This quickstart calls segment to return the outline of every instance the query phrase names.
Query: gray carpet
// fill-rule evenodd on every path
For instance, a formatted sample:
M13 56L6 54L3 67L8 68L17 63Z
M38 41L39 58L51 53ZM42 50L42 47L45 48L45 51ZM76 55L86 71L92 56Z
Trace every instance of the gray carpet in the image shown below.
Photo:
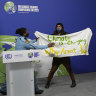
M44 88L46 79L41 80L43 79L38 80L39 87L42 89L44 89L44 93L38 96L95 96L96 96L96 72L92 73L81 74L75 75L76 80L77 84L78 85L74 88L70 88L71 81L69 77L70 76L55 77L53 79L51 85L49 89L46 89ZM37 96L39 95L35 95Z
M39 88L44 90L44 93L40 95L35 95L38 96L96 96L96 72L91 73L79 74L75 75L75 76L77 84L78 85L74 88L70 88L71 81L69 77L69 76L54 77L52 80L51 85L49 89L45 89L44 86L45 86L46 78L40 79L37 80L39 87ZM0 96L2 96L1 94Z

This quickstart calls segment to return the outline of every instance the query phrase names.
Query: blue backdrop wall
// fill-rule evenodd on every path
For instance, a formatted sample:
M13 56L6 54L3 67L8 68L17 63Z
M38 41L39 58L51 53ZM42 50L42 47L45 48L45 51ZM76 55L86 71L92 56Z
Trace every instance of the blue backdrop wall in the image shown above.
M15 33L16 29L22 27L26 27L28 30L30 34L29 38L33 39L35 38L34 33L37 30L43 33L48 34L52 34L55 28L56 23L60 22L64 24L65 31L66 31L70 33L76 32L84 29L88 27L89 27L92 29L93 35L90 44L89 53L91 54L88 56L79 56L71 57L71 65L75 73L95 72L96 72L96 34L96 0L0 0L0 35L16 35ZM38 6L39 10L39 12L19 12L17 7L19 6L17 5L25 5L34 6ZM11 13L6 9L4 9L6 6L6 2L9 2L7 1L12 1L15 5L15 12Z

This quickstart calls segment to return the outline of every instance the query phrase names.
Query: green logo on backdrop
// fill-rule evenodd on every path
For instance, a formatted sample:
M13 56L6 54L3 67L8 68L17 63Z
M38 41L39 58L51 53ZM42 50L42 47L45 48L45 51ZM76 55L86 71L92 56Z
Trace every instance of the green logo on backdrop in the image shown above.
M5 3L4 8L7 13L12 14L16 12L16 8L15 4L11 1L9 1Z

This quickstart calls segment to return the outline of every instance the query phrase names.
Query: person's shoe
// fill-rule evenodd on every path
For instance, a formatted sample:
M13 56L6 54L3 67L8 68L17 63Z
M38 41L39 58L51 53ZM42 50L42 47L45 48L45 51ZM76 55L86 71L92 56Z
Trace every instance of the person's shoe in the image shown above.
M72 88L76 86L76 84L75 80L73 81L72 82L72 83L70 87Z
M7 95L7 92L4 92L0 90L0 93L3 95Z
M45 91L42 90L38 90L40 91L35 92L35 94L41 94Z
M45 87L47 90L50 86L50 82L47 82L45 86Z

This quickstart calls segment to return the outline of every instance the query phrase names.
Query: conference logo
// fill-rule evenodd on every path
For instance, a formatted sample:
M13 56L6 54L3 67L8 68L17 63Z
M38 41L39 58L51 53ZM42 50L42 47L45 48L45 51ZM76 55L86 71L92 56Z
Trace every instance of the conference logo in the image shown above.
M15 12L22 13L28 13L35 12L39 12L39 10L38 6L34 5L36 6L30 5L25 5L27 4L20 5L22 4L15 5L14 2L10 1L9 1L5 3L4 8L5 12L7 12L9 14L14 14Z
M31 52L32 53L28 53L28 58L32 58L33 57L33 53Z
M7 13L12 14L16 12L16 8L15 4L11 1L9 1L5 3L4 8Z
M7 59L11 59L12 58L12 54L6 54L5 57Z

